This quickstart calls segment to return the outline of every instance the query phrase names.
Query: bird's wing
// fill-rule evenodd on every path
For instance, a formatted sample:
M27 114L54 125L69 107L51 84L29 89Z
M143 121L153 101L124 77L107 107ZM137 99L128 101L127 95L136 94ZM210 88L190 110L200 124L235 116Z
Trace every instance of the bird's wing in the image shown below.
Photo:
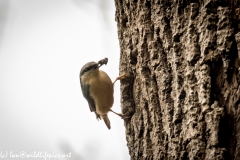
M96 108L94 100L91 96L89 91L90 85L82 85L82 84L81 82L81 87L83 95L88 102L89 106L91 112L95 112L96 110Z

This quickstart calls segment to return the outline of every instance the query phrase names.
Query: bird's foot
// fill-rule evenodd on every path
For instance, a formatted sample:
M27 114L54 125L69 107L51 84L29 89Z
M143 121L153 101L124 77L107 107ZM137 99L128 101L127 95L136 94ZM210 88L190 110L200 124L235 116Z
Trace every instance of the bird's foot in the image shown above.
M120 119L127 119L131 117L129 116L128 116L125 114L120 114L118 115L122 118Z
M96 114L96 118L97 120L101 120L101 116L95 112L94 113Z
M117 77L113 83L114 86L114 83L118 80L126 79L126 78L130 77L130 75L126 73L122 75L118 77Z
M109 110L112 112L117 115L121 117L121 119L128 119L130 116L125 115L127 114L117 113L112 110Z

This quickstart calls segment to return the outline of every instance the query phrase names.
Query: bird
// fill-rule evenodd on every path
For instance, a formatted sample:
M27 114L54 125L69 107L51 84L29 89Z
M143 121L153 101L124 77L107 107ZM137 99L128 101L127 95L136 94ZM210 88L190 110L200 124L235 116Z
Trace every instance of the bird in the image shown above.
M81 68L79 76L81 89L82 91L83 96L87 101L91 112L95 112L97 120L101 120L101 118L103 119L106 125L109 130L111 129L110 121L108 117L108 112L110 111L114 113L122 118L124 118L124 114L114 112L111 108L114 102L114 83L118 80L119 80L123 79L127 77L127 74L123 74L122 76L117 77L115 81L113 83L107 73L102 70L98 69L104 64L107 65L108 61L108 57L98 61L97 63L92 61L87 63Z

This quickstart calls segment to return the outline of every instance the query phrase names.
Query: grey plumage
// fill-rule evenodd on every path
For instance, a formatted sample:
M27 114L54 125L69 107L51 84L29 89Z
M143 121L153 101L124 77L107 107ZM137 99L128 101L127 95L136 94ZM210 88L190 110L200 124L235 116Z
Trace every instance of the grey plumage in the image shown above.
M96 108L94 100L90 95L89 89L90 87L90 85L82 85L82 83L81 83L81 87L83 96L84 96L87 101L89 105L90 110L91 112L95 112L96 110ZM81 77L80 80L81 81Z

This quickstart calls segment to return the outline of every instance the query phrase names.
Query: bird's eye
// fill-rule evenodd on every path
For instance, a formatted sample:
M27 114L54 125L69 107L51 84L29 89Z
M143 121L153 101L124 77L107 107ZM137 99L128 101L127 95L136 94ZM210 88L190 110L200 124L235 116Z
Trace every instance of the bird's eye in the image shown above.
M85 72L89 71L93 68L90 66L86 68Z
M94 64L94 65L89 66L89 70L94 69L96 69L98 66L98 64Z

